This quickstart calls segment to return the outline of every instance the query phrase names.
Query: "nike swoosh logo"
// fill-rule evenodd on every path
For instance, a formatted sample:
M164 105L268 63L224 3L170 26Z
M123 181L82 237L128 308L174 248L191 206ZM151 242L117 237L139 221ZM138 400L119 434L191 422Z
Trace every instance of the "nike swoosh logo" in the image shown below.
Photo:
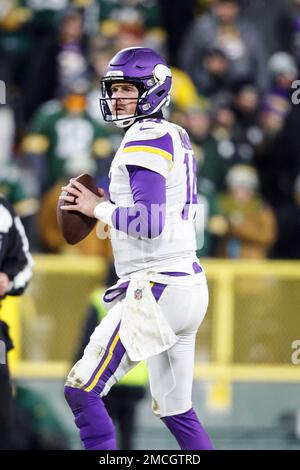
M147 130L152 129L154 128L148 127L140 127L139 130Z

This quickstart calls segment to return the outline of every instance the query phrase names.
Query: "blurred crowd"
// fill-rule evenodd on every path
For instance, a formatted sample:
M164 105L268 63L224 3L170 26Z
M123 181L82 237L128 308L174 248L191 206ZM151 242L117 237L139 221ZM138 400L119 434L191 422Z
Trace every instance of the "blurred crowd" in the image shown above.
M111 259L110 244L93 234L74 248L66 245L56 225L56 205L61 186L72 176L87 172L94 176L99 186L107 188L110 163L122 139L122 130L103 122L99 107L100 89L99 82L108 61L119 49L132 46L151 47L166 57L172 66L173 84L171 103L164 113L167 119L185 127L191 137L197 162L198 182L198 195L205 217L197 222L198 255L207 257L300 259L300 109L296 99L300 65L300 0L20 0L0 0L0 80L6 84L6 100L0 106L0 190L13 204L24 223L33 251L55 253L74 251L86 254L99 254Z

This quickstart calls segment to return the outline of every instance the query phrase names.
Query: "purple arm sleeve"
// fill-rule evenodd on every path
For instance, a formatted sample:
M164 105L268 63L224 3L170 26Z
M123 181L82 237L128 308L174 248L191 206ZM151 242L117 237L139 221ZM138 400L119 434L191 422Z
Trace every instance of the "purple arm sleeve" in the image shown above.
M155 172L145 168L133 165L127 165L126 167L129 173L130 184L134 202L134 206L130 207L117 207L112 216L112 221L113 225L116 229L124 232L135 238L139 238L143 237L150 238L155 238L159 236L163 229L165 221L166 187L166 181L163 176Z

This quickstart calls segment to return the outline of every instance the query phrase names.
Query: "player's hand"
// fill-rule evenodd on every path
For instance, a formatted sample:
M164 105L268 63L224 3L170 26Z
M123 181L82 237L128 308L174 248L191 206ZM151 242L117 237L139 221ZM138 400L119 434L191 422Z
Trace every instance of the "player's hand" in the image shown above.
M9 287L10 281L8 277L5 273L1 272L0 273L0 296L4 296L7 292Z
M83 185L75 180L71 179L69 184L67 186L63 186L62 189L66 194L61 194L60 198L67 202L72 204L61 206L61 210L74 211L78 211L90 217L94 218L94 210L96 206L100 203L105 201L104 190L100 188L98 190L99 196L96 195Z

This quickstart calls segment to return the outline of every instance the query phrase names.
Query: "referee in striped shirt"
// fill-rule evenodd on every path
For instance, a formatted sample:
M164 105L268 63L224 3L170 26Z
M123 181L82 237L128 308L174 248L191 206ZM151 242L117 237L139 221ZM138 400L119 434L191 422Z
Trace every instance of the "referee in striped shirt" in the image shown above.
M0 450L11 448L12 430L12 394L8 367L7 362L7 352L14 347L10 338L7 324L1 320L1 302L7 295L16 296L21 295L24 291L32 275L32 268L33 262L30 254L28 241L22 224L20 220L16 215L13 208L4 197L0 193Z

